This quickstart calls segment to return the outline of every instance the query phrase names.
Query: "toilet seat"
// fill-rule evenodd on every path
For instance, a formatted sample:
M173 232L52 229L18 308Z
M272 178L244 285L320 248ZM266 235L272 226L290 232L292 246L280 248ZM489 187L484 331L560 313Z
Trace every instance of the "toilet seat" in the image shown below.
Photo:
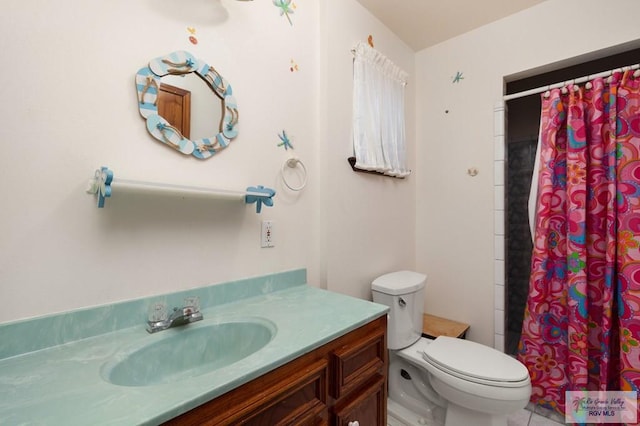
M497 413L514 411L525 406L531 394L531 385L529 376L525 366L521 381L508 381L510 375L502 375L502 368L493 373L493 380L475 376L480 375L473 367L482 368L477 365L484 361L482 357L487 358L487 353L480 355L486 349L490 358L494 358L494 364L500 365L494 357L508 356L496 350L473 342L460 339L456 342L447 342L448 339L442 339L437 346L433 347L439 337L435 340L421 338L411 346L396 352L398 356L421 368L428 372L430 382L437 393L447 400L461 406L473 409L482 412L490 412ZM444 367L443 364L452 364L451 359L455 355L460 355L467 358L468 370L457 371L453 369ZM440 355L443 351L446 362L438 364L423 356L423 353ZM506 370L510 370L511 362L520 363L510 357L505 362ZM484 377L491 377L485 372L480 371ZM518 378L519 374L510 378Z
M521 387L529 383L529 373L525 366L509 356L492 348L471 341L444 336L440 336L422 348L421 353L423 360L435 368L443 372L467 381L479 384L502 387Z

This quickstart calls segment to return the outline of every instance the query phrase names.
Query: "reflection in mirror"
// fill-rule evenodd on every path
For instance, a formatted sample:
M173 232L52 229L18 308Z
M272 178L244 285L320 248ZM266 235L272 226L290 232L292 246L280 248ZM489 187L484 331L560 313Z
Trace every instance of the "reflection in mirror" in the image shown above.
M170 147L186 155L192 155L200 159L206 159L228 146L237 135L237 126L239 115L236 102L232 94L231 86L214 68L185 51L177 51L166 56L154 59L136 74L136 84L140 114L146 119L146 128L153 137Z
M181 133L186 138L191 138L190 128L191 120L191 92L182 88L170 85L162 82L159 89L157 105L158 109L158 114L165 119Z
M158 100L158 114L164 118L172 125L178 128L185 137L191 139L201 139L219 132L223 115L223 101L211 89L204 80L192 73L184 75L168 75L161 78L160 93Z

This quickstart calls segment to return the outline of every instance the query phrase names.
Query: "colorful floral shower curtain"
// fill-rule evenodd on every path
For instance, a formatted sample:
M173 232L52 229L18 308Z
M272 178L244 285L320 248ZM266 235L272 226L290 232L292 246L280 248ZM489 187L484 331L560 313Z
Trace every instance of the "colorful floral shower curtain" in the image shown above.
M530 372L533 390L531 401L565 414L565 391L606 390L638 391L640 381L640 79L634 79L632 71L612 75L609 79L596 79L581 87L570 85L564 90L556 89L543 95L540 134L540 168L530 286L518 356Z

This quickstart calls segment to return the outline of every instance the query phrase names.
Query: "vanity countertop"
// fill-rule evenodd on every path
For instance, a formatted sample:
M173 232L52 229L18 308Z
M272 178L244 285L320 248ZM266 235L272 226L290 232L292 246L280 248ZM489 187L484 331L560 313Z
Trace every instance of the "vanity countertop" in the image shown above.
M385 314L388 307L363 300L304 285L297 285L202 309L204 320L184 327L204 326L210 323L250 317L260 317L270 320L278 329L272 341L256 353L222 369L173 383L136 387L119 386L106 382L101 375L101 368L117 353L145 341L163 338L163 333L180 333L180 327L152 334L146 333L144 323L118 330L5 358L0 360L0 425L36 424L41 425L155 425L172 418L247 382Z

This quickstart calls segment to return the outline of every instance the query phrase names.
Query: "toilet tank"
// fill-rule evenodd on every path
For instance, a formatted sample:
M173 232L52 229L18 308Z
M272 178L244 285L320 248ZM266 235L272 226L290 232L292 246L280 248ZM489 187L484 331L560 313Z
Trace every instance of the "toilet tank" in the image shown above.
M427 277L423 274L411 271L399 271L386 274L375 279L372 283L372 293L373 301L389 307L388 320L388 348L394 350L409 346L415 342L421 337L423 325L424 295L424 289Z

